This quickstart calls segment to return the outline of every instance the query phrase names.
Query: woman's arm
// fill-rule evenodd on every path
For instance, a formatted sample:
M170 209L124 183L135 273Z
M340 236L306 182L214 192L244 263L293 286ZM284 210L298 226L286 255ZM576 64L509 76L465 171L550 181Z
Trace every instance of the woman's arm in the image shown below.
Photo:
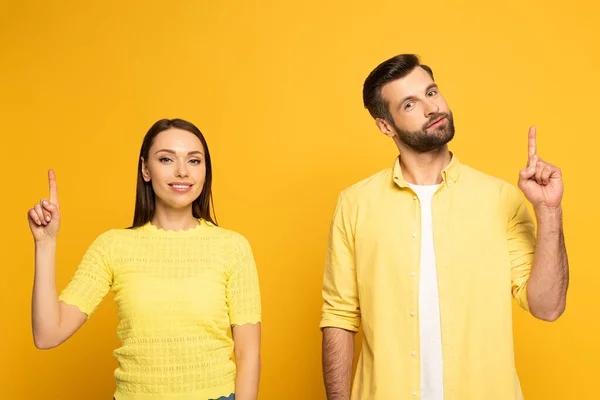
M60 223L60 215L56 182L54 172L49 170L48 176L50 191L50 200L43 199L28 212L28 221L35 244L35 268L32 298L32 326L34 341L37 348L46 349L56 347L67 339L81 327L87 319L87 315L74 306L59 301L56 288L56 246Z
M237 368L235 390L235 396L236 400L257 400L261 365L260 351L261 337L261 323L254 324L233 325L232 329L233 333L234 346Z

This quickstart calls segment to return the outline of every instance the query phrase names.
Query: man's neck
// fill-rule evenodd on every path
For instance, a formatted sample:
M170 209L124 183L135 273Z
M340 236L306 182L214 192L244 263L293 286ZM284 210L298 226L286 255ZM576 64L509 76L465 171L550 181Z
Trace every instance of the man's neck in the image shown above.
M442 176L441 172L447 167L451 160L452 156L448 149L447 144L441 148L427 153L419 153L406 149L401 150L400 163L404 180L410 184L419 185L434 185L442 183Z

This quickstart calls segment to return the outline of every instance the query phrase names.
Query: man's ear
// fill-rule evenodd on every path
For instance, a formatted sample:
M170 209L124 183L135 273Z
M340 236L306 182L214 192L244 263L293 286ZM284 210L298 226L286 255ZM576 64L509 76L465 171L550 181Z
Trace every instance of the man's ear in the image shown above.
M386 120L381 118L377 118L375 122L378 127L382 133L391 138L395 136L396 132L393 126Z

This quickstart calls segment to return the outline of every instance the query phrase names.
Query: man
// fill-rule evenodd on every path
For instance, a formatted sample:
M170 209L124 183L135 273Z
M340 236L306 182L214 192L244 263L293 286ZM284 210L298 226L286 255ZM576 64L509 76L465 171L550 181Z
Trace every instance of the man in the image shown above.
M324 378L328 400L395 400L412 399L435 400L517 400L523 398L514 364L511 293L519 305L539 319L553 322L564 312L568 283L568 264L562 228L562 208L563 182L558 168L540 159L536 152L536 128L530 128L527 166L520 172L518 186L534 209L538 227L536 240L533 221L518 190L513 186L460 163L447 145L454 135L453 115L433 78L433 72L413 54L402 54L383 62L366 79L363 90L364 104L383 133L394 141L400 153L393 166L341 192L333 216L323 287L324 304L322 314ZM364 339L352 390L350 386L355 334L362 322Z

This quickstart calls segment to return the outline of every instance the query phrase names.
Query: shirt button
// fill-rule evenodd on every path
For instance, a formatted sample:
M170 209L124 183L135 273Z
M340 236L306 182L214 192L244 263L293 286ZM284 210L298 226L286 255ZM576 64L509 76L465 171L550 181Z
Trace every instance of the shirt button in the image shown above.
M412 356L416 356L417 352L416 354L416 351L412 351L411 354Z
M416 314L413 310L411 313L410 311L410 315L414 317Z
M416 238L418 236L416 235L418 234L414 233L412 234L413 238Z
M417 196L415 195L413 195L413 200L417 200Z
M414 393L413 391L413 396L417 396L418 393L415 391Z
M416 272L412 271L411 273L410 271L410 275L413 277L417 276L416 275Z

